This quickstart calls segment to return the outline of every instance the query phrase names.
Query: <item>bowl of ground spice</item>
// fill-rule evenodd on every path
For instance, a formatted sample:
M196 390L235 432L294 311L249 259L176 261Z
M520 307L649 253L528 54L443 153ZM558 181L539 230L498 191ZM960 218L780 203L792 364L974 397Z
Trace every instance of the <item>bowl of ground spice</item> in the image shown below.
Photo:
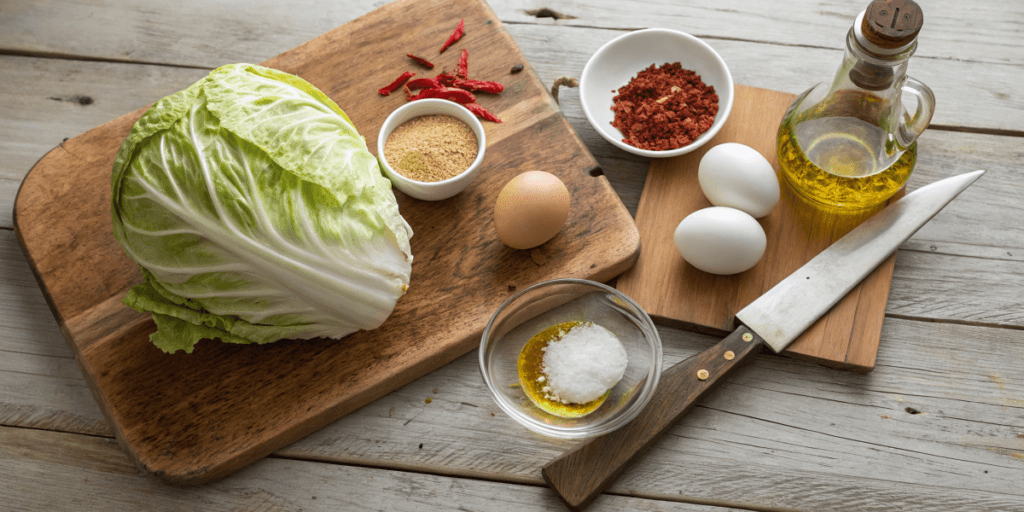
M384 172L398 190L416 199L432 201L447 199L464 190L474 178L484 157L486 142L483 126L474 114L460 104L440 99L422 99L407 103L390 114L383 124L378 137L378 158Z
M711 139L724 124L732 108L734 88L731 74L724 61L712 47L694 36L674 30L656 28L630 32L607 43L594 54L586 65L580 79L580 100L587 119L601 136L617 147L631 153L652 158L673 157L693 151Z
M662 347L658 332L650 318L640 306L619 291L597 282L574 279L555 279L534 285L513 295L494 314L482 334L479 356L481 374L497 405L510 417L529 430L548 436L563 438L583 438L607 433L626 425L649 403L659 380L662 363Z

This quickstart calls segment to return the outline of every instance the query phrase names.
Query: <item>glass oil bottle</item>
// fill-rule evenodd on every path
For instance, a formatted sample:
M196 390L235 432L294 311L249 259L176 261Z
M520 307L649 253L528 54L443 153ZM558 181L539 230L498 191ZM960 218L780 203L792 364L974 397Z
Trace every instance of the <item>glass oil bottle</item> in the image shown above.
M780 173L785 183L813 205L827 211L859 211L874 207L890 198L907 182L916 162L916 140L930 122L936 104L931 90L922 83L906 75L907 62L917 48L917 36L923 23L923 13L913 0L873 1L857 18L847 35L844 60L832 81L820 83L803 93L790 105L780 125L777 142ZM905 99L917 104L912 111L903 106Z

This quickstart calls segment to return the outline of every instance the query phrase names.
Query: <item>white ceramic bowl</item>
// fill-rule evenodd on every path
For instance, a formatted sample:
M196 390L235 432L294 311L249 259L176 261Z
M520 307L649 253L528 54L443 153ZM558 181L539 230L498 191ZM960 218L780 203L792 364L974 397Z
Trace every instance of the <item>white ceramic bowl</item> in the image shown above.
M407 195L420 200L435 201L449 198L464 190L471 182L477 173L483 160L486 146L486 139L483 127L477 117L464 107L451 101L439 99L423 99L406 103L391 113L385 121L380 130L377 145L378 159L385 174L396 188ZM383 151L386 140L393 130L408 120L427 115L448 115L460 120L472 129L477 139L478 145L476 158L468 168L456 176L445 180L434 182L417 181L404 176L393 169L387 161Z
M734 86L730 72L723 59L707 44L694 36L674 30L655 28L631 32L614 39L603 46L593 55L586 65L580 79L579 94L584 112L588 120L601 136L617 147L634 154L652 158L673 157L693 151L715 136L727 120L733 104ZM719 97L719 109L712 127L690 144L677 149L661 151L644 150L622 142L623 136L619 130L611 125L615 115L611 109L616 91L625 85L640 72L653 64L657 66L678 61L682 67L696 72L705 84L712 85Z
M479 353L479 361L482 376L497 405L514 420L532 431L549 436L563 438L580 438L601 435L617 429L631 421L650 401L659 381L662 364L662 347L658 331L646 312L626 295L601 283L576 279L555 279L534 285L515 294L498 308L483 331ZM585 416L574 418L559 417L542 410L530 400L520 386L517 363L521 351L530 338L548 327L570 321L592 322L613 332L626 349L628 362L624 376L611 390L605 402L593 412Z

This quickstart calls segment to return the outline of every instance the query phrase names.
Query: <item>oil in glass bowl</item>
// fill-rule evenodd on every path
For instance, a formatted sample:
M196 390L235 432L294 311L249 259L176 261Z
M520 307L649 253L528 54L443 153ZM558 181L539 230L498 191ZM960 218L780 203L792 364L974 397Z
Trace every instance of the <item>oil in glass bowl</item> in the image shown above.
M662 367L662 348L657 328L640 306L617 290L601 283L577 279L565 278L541 282L516 293L497 309L482 333L479 354L481 375L497 406L518 424L540 434L559 438L576 439L601 435L619 428L631 421L649 402L657 387ZM540 375L521 377L518 364L521 357L528 358L526 366L539 370L543 352L542 347L524 349L530 340L550 327L562 325L557 330L568 330L565 324L572 325L594 324L610 331L621 343L626 353L627 366L621 379L609 391L601 404L582 404L594 411L582 416L564 417L544 409L531 397L523 381L535 381ZM543 386L532 394L543 397Z
M544 352L547 345L557 340L572 328L583 325L583 322L571 321L551 326L543 330L531 338L524 347L518 359L517 366L521 386L527 397L538 407L548 413L564 418L578 418L591 413L603 404L610 394L610 390L598 398L589 402L581 404L575 403L565 403L548 398L551 394L547 388L547 380L541 369Z

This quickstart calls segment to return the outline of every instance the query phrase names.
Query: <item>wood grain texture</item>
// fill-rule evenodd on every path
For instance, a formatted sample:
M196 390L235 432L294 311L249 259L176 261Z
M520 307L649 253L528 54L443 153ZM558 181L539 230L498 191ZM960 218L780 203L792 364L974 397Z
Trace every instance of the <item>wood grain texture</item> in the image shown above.
M65 142L40 161L24 181L15 209L15 228L32 268L117 438L142 468L174 483L197 483L223 477L474 348L488 316L514 290L554 276L609 280L634 262L640 245L632 219L533 72L508 75L510 65L525 60L488 7L474 0L462 0L451 10L439 3L395 2L266 62L268 66L299 75L320 88L344 108L374 151L378 127L389 112L406 101L400 94L381 98L375 90L408 68L407 51L432 56L460 18L466 19L467 34L457 47L469 48L471 75L505 82L503 94L479 100L505 122L487 124L488 153L479 177L467 191L446 202L418 202L398 193L400 211L413 228L413 282L387 322L377 330L354 334L342 341L279 342L269 346L236 346L206 341L192 354L165 355L145 339L155 328L150 318L119 304L125 289L142 279L135 265L125 257L110 232L109 175L113 157L141 109ZM503 184L520 172L540 168L554 172L566 183L574 202L567 228L541 248L548 262L539 266L527 251L507 249L493 234L490 208ZM345 66L353 59L368 65L356 75ZM458 52L449 50L438 62L457 59ZM403 43L379 37L383 33L395 34Z
M778 162L775 149L777 126L794 95L737 85L733 111L720 132L701 148L680 157L653 160L635 218L645 249L634 267L623 274L617 282L618 289L635 300L658 322L722 335L736 328L735 314L869 216L874 211L853 215L823 214L801 200L785 185L779 205L767 216L759 220L768 238L768 246L762 260L750 270L732 276L718 276L698 270L680 257L673 240L673 233L680 221L692 212L712 206L701 190L698 182L697 171L700 160L709 149L721 143L734 142L750 146L765 156L778 173ZM895 259L894 254L786 349L785 353L841 369L866 372L874 367Z
M655 27L677 29L703 38L724 57L738 83L798 94L817 82L831 78L841 58L847 29L868 2L836 4L814 0L787 8L784 16L749 0L729 0L710 5L680 5L668 0L584 1L562 2L551 8L574 18L554 19L528 14L541 5L518 1L491 3L535 68L558 63L560 74L542 77L547 85L562 74L576 77L586 60L604 43L627 30ZM9 0L0 14L0 47L20 54L76 57L142 64L211 68L231 62L260 62L328 31L383 3L360 0L339 0L328 5L314 0L241 7L228 0L192 1L185 5L147 1L139 10L127 9L118 0L93 0L68 3L55 0ZM932 125L1020 131L1024 117L1024 95L1013 76L1019 72L1023 45L1019 37L1021 18L1014 0L1000 0L966 10L956 0L941 0L925 5L926 23L908 73L932 87L939 103ZM44 40L43 27L62 35Z
M752 361L763 348L763 341L742 325L716 345L665 370L650 404L631 422L618 430L593 438L587 439L546 465L542 470L543 479L559 496L571 510L580 511L590 503L624 471L641 456L682 417L726 380L733 371Z
M421 512L461 510L496 510L493 505L498 502L502 511L562 510L557 498L541 487L369 468L323 464L315 462L273 459L214 484L185 488L166 485L141 474L111 440L78 435L13 428L0 426L0 476L6 489L17 489L15 496L5 493L3 509L24 512L51 512L59 510L143 510L150 512L198 510L207 511L325 512L375 510L391 512ZM740 509L620 496L606 496L597 501L591 509L595 512L622 512L632 510L695 512L740 512ZM309 482L327 483L322 488L310 490Z
M587 510L708 510L695 502L747 510L805 510L1024 511L1024 373L1024 232L1018 220L1024 215L1021 128L1024 124L1024 89L1019 88L1024 24L1017 0L998 0L965 8L963 1L935 0L924 6L928 18L908 73L934 88L939 105L931 126L919 140L919 161L908 189L976 168L990 171L899 249L875 370L866 374L837 371L793 359L764 355L734 376L666 434ZM454 510L565 510L540 477L540 468L576 443L537 436L511 422L489 398L473 351L415 380L218 483L184 489L163 484L136 471L112 435L10 229L15 193L32 164L62 141L185 87L217 65L237 61L259 62L332 29L384 3L370 0L244 2L237 0L136 0L7 0L0 13L0 229L0 425L0 506L22 510ZM572 0L555 3L491 0L490 4L524 54L527 66L546 84L563 75L578 77L588 58L604 43L628 30L659 26L693 33L707 42L726 59L737 83L796 94L835 71L849 20L867 4L803 0L776 6L753 0L683 3L660 0ZM583 116L576 89L561 89L560 108L630 211L635 212L650 162L617 149L599 137ZM660 325L667 365L703 351L717 339ZM529 12L547 6L574 19L542 17Z

